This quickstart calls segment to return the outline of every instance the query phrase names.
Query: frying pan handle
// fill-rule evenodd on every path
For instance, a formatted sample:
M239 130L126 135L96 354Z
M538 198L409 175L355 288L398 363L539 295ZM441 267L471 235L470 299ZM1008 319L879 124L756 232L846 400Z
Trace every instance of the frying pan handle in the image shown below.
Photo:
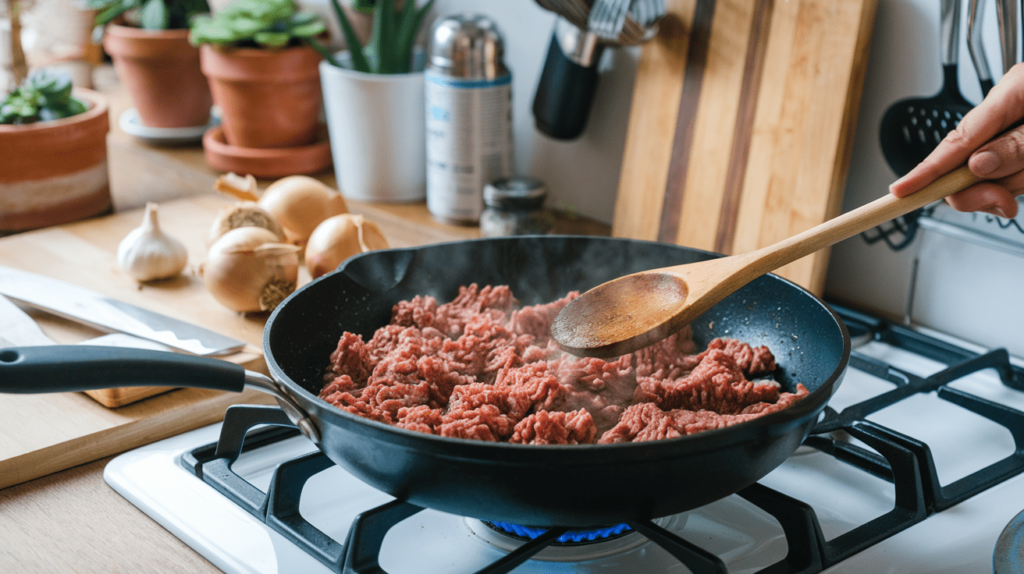
M49 345L41 346L0 348L0 393L14 393L21 394L82 391L135 386L151 387L155 386L186 387L237 392L243 391L246 380L246 370L239 365L218 359L151 350L85 345Z

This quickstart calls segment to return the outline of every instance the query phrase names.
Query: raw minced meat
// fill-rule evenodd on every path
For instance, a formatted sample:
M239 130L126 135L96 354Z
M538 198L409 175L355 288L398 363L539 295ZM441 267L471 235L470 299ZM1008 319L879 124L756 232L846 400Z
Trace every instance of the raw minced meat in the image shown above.
M613 360L580 358L561 352L549 334L552 320L579 292L547 304L515 308L516 301L508 286L473 286L461 287L455 300L441 305L434 297L420 296L394 305L391 323L376 331L369 341L346 331L330 356L320 397L338 408L377 421L415 431L451 437L533 444L578 444L634 442L677 437L733 425L786 408L809 393L800 383L796 393L783 392L769 377L776 367L771 351L733 339L717 338L699 353L688 328L646 348Z

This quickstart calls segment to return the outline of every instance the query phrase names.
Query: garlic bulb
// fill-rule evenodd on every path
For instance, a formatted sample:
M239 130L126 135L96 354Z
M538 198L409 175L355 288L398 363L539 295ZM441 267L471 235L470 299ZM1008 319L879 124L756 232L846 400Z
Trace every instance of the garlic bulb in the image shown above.
M141 282L170 278L179 274L187 263L187 250L182 242L162 232L159 225L157 215L158 205L154 203L147 203L142 225L128 233L119 244L117 258L119 266L132 277Z
M298 247L281 243L278 237L267 229L255 227L240 227L229 231L214 242L210 249L207 260L201 269L207 289L221 304L235 311L242 312L271 311L285 298L295 290L298 277Z
M389 248L388 242L375 224L365 219L362 215L344 214L331 217L320 223L311 234L307 243L305 253L305 263L313 279L335 269L341 262L354 255L372 250Z
M210 245L226 232L239 227L258 227L267 229L279 236L279 241L283 241L285 237L282 229L273 217L256 203L251 201L242 201L222 209L212 225L208 241Z
M298 245L304 245L312 232L322 221L331 216L347 213L347 207L344 199L339 192L313 178L306 176L289 176L276 181L269 186L260 197L258 204L273 216L283 229L288 242Z

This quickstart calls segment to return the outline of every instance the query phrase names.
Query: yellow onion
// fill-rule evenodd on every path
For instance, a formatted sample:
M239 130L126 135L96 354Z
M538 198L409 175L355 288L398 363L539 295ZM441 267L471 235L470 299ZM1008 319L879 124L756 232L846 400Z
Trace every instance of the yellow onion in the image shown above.
M304 245L315 228L325 219L332 216L347 213L346 202L338 191L313 178L306 176L289 176L276 181L264 191L257 203L271 215L283 229L287 241L296 245Z
M208 244L211 244L228 231L241 227L258 227L267 229L277 235L280 241L284 241L285 237L283 231L272 215L253 201L242 201L226 207L221 210L214 222L209 233Z
M385 249L389 247L386 239L375 224L365 219L362 215L344 214L327 218L317 226L310 236L305 249L305 263L313 279L333 270L346 259L357 254L377 249Z
M223 305L237 312L253 312L270 311L295 290L298 278L298 247L282 243L274 233L266 229L255 227L240 227L229 231L216 240L210 248L207 260L201 269L207 290Z

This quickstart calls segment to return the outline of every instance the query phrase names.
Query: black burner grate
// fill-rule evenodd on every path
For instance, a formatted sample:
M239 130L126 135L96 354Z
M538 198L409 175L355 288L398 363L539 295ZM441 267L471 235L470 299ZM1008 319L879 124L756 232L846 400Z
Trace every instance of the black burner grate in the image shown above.
M836 307L854 337L879 341L949 365L945 370L922 378L853 351L850 366L894 383L895 389L837 412L829 407L804 444L895 485L895 505L890 511L828 541L813 509L806 503L757 483L737 494L773 516L782 527L790 550L784 559L761 570L757 574L811 574L819 572L929 517L1024 471L1024 413L947 386L952 382L981 369L996 369L1004 385L1024 392L1024 370L1012 365L1005 349L979 354L917 332L851 310ZM358 515L344 543L334 540L305 520L299 513L299 500L305 481L334 464L319 451L280 464L266 493L231 471L230 466L242 452L299 435L280 409L264 406L235 406L227 410L219 441L193 450L182 457L182 464L221 493L332 569L343 574L384 574L377 559L388 529L424 509L398 499ZM940 485L929 445L866 419L871 414L915 394L929 392L1008 428L1016 444L1013 454L948 485ZM723 560L650 521L630 522L627 526L656 543L697 574L728 574ZM551 528L475 574L506 574L567 533L567 528ZM842 430L871 449L834 438L832 432ZM250 432L255 425L273 425Z

